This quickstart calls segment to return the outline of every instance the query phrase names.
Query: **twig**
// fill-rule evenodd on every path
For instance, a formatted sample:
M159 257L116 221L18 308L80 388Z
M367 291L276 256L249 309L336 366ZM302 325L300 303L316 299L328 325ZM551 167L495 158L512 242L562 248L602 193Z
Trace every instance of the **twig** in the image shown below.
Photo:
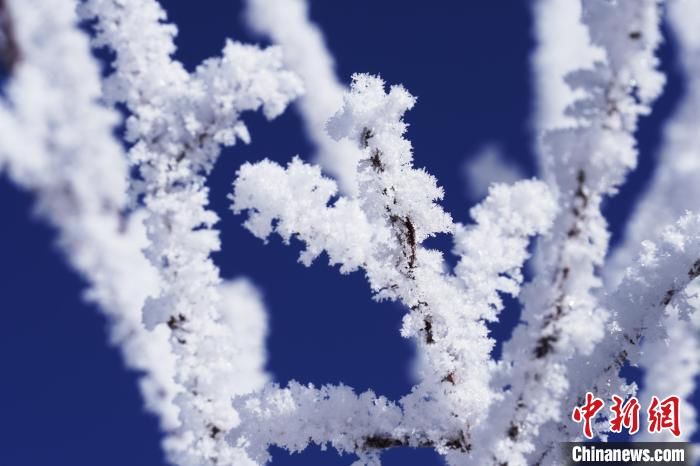
M11 73L21 58L20 50L15 37L14 28L10 12L6 0L0 0L0 64L7 72Z

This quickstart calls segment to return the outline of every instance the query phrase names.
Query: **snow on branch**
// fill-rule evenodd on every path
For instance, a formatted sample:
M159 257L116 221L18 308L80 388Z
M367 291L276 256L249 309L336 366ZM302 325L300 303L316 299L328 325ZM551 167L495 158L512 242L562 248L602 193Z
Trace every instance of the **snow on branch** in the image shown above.
M494 342L488 337L484 319L494 319L502 307L498 291L517 295L522 278L520 268L528 256L527 249L530 237L548 230L557 208L545 185L537 181L523 181L512 186L494 185L488 198L471 212L477 226L455 226L436 201L443 197L432 176L412 167L411 143L403 138L406 128L402 114L414 104L414 98L401 86L392 86L387 93L380 78L355 74L350 92L345 97L344 107L328 124L330 135L354 140L363 153L357 168L357 198L338 197L335 182L323 177L319 168L310 166L295 158L286 169L270 161L243 165L234 184L233 212L248 211L245 227L262 240L277 232L286 243L295 236L307 245L299 259L306 265L325 251L331 264L339 264L343 274L363 268L377 299L400 300L411 312L405 316L402 335L415 338L421 349L421 383L400 401L406 427L423 433L420 439L400 437L409 445L428 442L440 451L470 451L469 427L479 422L495 395L489 388L490 367L489 354ZM455 252L463 257L453 275L447 271L441 253L421 245L429 236L457 231ZM385 437L393 447L404 444L392 433ZM324 439L332 439L340 433L326 431ZM363 434L366 439L379 433L370 431ZM265 442L273 441L275 435L266 435Z
M306 249L301 253L300 262L307 266L323 252L327 252L330 265L339 265L341 273L349 273L366 264L370 259L373 232L368 220L357 202L342 197L329 206L330 199L338 194L335 181L322 176L320 167L306 164L296 156L285 168L266 159L255 164L246 163L242 165L237 175L232 196L234 213L238 213L247 210L249 214L244 226L258 238L267 239L274 231L288 244L294 235L306 244Z
M32 192L36 197L37 212L57 228L59 245L73 267L85 277L89 284L86 297L97 304L109 319L112 342L120 346L128 366L145 372L140 382L149 408L160 415L165 426L178 414L161 394L172 389L174 362L169 353L166 334L160 330L147 331L142 322L141 309L146 299L157 294L159 287L157 274L141 252L148 242L142 224L143 212L128 213L127 204L128 167L121 147L111 133L118 120L117 114L100 105L100 72L90 53L88 37L78 28L73 2L65 0L13 0L0 3L5 34L10 30L12 44L14 61L0 104L0 165L17 185Z
M700 37L696 26L700 18L700 4L691 0L678 0L667 4L667 18L675 39L680 66L685 76L684 94L676 112L666 124L662 145L658 151L656 168L649 187L636 206L632 217L626 226L624 242L614 252L605 271L606 285L611 292L615 289L628 266L634 263L640 251L642 241L652 238L662 233L664 227L696 207L696 201L700 196L700 160L699 156L700 140L697 133L697 123L700 116ZM644 342L644 348L639 359L639 366L645 369L644 390L639 396L641 400L647 400L654 394L665 396L672 394L687 398L682 404L683 424L683 435L689 437L696 428L695 415L690 399L695 388L695 380L700 372L700 361L698 349L700 342L700 317L697 312L688 322L687 316L676 311L665 317L666 338ZM694 286L686 305L696 309L699 303L693 296L698 293Z
M611 289L618 283L628 265L634 262L639 253L642 241L653 237L661 232L665 226L675 221L687 211L695 209L694 199L700 194L697 181L700 174L700 163L697 156L700 140L695 129L700 112L700 36L695 25L700 13L697 3L689 0L680 0L668 3L668 21L678 45L678 55L681 67L687 80L684 87L684 94L673 117L665 125L662 144L658 151L657 165L648 189L641 196L625 229L623 243L615 250L605 271Z
M673 313L678 313L680 308L686 307L687 294L686 289L700 274L700 215L688 213L675 224L666 228L657 240L644 242L642 252L636 265L628 268L622 281L615 291L603 300L602 304L612 316L607 326L610 336L598 344L590 357L579 356L575 366L578 370L572 376L569 397L572 403L588 389L595 391L598 397L608 398L613 394L628 391L627 385L618 375L619 370L626 361L636 364L644 350L644 346L666 336L666 330L663 325L668 315L667 310L670 306Z
M607 311L598 306L595 291L602 284L597 271L603 264L608 245L607 225L601 213L601 205L606 196L614 194L629 170L635 166L637 153L633 136L639 116L649 112L651 102L660 93L664 80L656 68L658 62L654 53L660 39L658 1L624 0L612 3L604 0L581 1L581 19L595 47L602 49L605 58L590 69L589 56L582 56L579 70L571 72L566 78L570 88L578 93L578 98L566 111L578 123L572 127L562 127L545 131L541 145L541 158L545 178L557 193L557 201L561 209L554 223L553 234L540 242L536 259L538 277L523 295L525 325L520 326L504 350L505 370L511 387L494 415L500 421L500 435L493 435L493 426L482 432L485 460L514 466L538 461L542 453L538 441L541 425L562 418L563 401L569 385L567 378L570 370L578 371L578 366L569 366L568 360L575 354L589 354L603 337ZM538 17L542 21L556 21L544 9Z
M165 328L176 360L175 380L178 387L173 399L179 410L178 424L169 427L165 446L171 461L181 466L206 464L229 465L251 464L243 450L225 440L223 433L237 425L238 417L231 403L232 397L255 388L267 378L262 372L263 346L236 340L240 335L229 311L222 307L219 270L209 256L220 247L218 232L213 226L219 219L209 207L206 179L221 151L221 146L232 146L238 139L248 143L250 137L240 115L245 112L261 110L269 120L278 116L302 90L300 80L283 66L280 48L268 49L227 41L220 57L205 60L190 74L173 58L175 27L165 22L165 12L155 0L89 0L82 5L81 12L94 28L97 46L107 46L115 52L114 71L107 80L104 92L109 102L125 104L128 112L126 139L131 143L129 159L140 175L131 188L132 202L144 205L148 215L145 221L150 244L145 252L161 276L163 287L159 295L145 303L144 318L149 328ZM237 316L241 320L259 320L260 306L246 305L247 293L237 296L229 290L224 297L233 301L224 304L251 313ZM248 383L235 383L238 374L250 376Z
M379 449L394 446L398 442L409 444L414 433L400 426L404 415L400 408L383 397L377 397L370 391L357 396L349 386L324 386L317 389L312 385L304 386L292 381L288 387L283 389L273 384L252 396L239 398L235 404L241 416L241 432L239 438L250 445L248 453L262 465L271 459L266 449L268 445L278 445L292 452L301 452L310 443L321 445L324 449L331 446L339 452L358 453L371 465Z
M514 297L518 296L523 279L522 266L529 257L528 248L530 238L547 231L551 225L557 207L547 188L543 183L526 179L512 185L498 184L492 185L487 198L471 210L471 215L478 227L470 227L459 226L456 232L454 253L461 257L454 271L461 280L477 306L481 303L489 305L483 307L482 319L496 321L503 306L498 293L506 293Z
M635 391L619 374L625 363L647 367L649 393L691 395L698 370L700 215L692 213L700 164L696 164L700 37L695 24L700 12L693 0L678 0L669 7L670 23L678 35L683 65L690 78L686 100L667 131L660 168L628 231L626 243L607 264L609 229L600 209L636 165L635 130L664 85L655 54L660 38L660 0L538 0L535 13L540 46L533 59L539 74L539 157L546 183L534 180L492 185L485 200L470 210L472 224L458 225L440 205L444 192L427 170L415 167L404 116L417 100L401 85L387 87L379 77L356 73L348 90L335 78L332 58L304 0L248 0L247 22L280 44L266 49L227 40L219 56L205 60L191 72L174 58L176 29L157 0L83 0L76 10L72 0L0 0L0 65L8 76L0 101L0 168L18 185L35 193L38 213L58 228L59 243L72 265L89 280L88 295L110 318L112 340L120 345L128 365L145 372L140 384L148 407L160 416L168 459L179 466L250 466L268 461L270 445L297 452L312 444L359 456L356 465L378 465L382 451L399 447L436 449L452 465L492 465L561 464L557 442L578 437L567 413L588 390L603 398ZM243 114L260 111L271 120L304 92L299 108L323 166L312 165L295 156L285 167L268 160L241 165L231 195L233 213L246 213L245 228L265 242L274 235L304 244L298 260L307 266L323 254L344 274L362 270L376 300L395 300L407 308L400 333L418 346L417 383L402 399L391 401L370 391L358 394L345 385L316 387L292 381L285 387L270 383L264 370L266 322L264 304L254 285L244 280L224 282L210 255L221 248L215 212L209 208L207 179L224 147L251 141ZM523 317L500 361L494 361L487 323L499 320L505 294L522 299ZM93 46L114 52L108 77L102 79L77 18L93 35ZM452 269L427 239L450 234L458 264ZM112 134L119 116L104 103L125 110L127 154ZM533 282L524 285L524 268L536 236ZM695 410L683 411L686 437L694 430ZM675 371L671 379L657 376L671 366ZM605 439L605 425L597 424L595 433Z

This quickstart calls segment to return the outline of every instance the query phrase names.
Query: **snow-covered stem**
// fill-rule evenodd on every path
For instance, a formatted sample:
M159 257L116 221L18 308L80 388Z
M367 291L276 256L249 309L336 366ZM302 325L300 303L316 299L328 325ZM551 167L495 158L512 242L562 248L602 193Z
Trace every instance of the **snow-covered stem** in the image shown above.
M354 453L360 456L359 464L373 464L382 450L397 447L432 448L437 447L431 435L419 432L415 429L403 425L404 417L402 408L383 397L378 397L371 391L356 395L351 388L341 385L316 388L312 385L304 386L292 381L287 388L281 388L276 385L269 385L263 391L252 396L238 399L236 405L242 420L240 437L250 444L249 454L263 465L271 458L266 450L268 445L277 445L293 452L301 452L310 442L324 447L331 446L339 452ZM463 439L456 438L446 446L461 449Z
M674 332L673 327L665 328L668 321L694 309L688 303L688 299L698 299L688 289L698 287L696 279L700 274L700 214L687 214L678 221L665 229L654 242L648 241L643 242L642 252L635 265L628 267L622 280L613 292L602 299L601 306L609 311L610 319L606 326L606 338L597 344L594 351L589 355L576 354L570 364L577 369L570 375L570 387L565 398L565 407L581 405L585 391L591 391L609 403L613 394L635 394L636 384L629 385L618 373L626 362L636 365L644 354L667 335L667 331ZM580 426L575 426L566 416L558 419L555 430L546 442L542 444L540 452L541 464L560 464L563 459L557 444L561 441L570 441L580 436ZM604 411L595 426L595 433L604 439L609 428L608 413ZM697 363L678 356L673 365L684 369ZM693 416L693 412L683 411L682 415L686 421ZM681 385L673 388L687 392L689 387ZM660 396L667 388L662 385L663 391L653 393ZM683 343L693 345L693 339ZM664 376L663 381L668 382L670 377ZM678 377L685 378L683 373L678 373ZM697 319L697 313L691 317Z
M626 391L627 384L619 375L619 370L626 361L636 365L644 350L642 344L657 341L667 335L663 325L668 317L682 315L691 309L687 303L688 297L687 288L700 274L700 215L688 213L675 224L666 228L657 240L643 242L643 248L636 265L628 267L624 277L613 293L603 300L602 306L609 310L611 318L607 325L609 336L597 345L590 357L578 356L574 364L577 368L568 397L572 403L581 397L587 386L601 398L608 398L613 394ZM670 306L672 313L666 311Z
M555 212L555 205L545 186L537 181L523 181L511 187L496 185L485 202L471 211L477 225L471 227L453 226L450 217L434 202L442 197L442 191L425 171L412 168L411 144L403 137L406 127L402 115L415 101L402 86L393 86L387 94L381 79L366 75L355 75L343 108L329 123L329 133L336 138L348 138L357 144L363 155L357 167L357 197L330 201L337 192L336 183L321 176L320 169L294 159L286 169L270 161L242 165L234 185L233 212L249 211L245 227L263 240L276 231L287 243L294 235L307 245L299 260L307 265L324 251L328 253L330 265L339 264L342 274L363 268L376 298L400 301L411 311L404 318L402 336L414 338L421 349L420 371L421 381L400 403L408 426L426 434L426 439L444 453L455 438L465 439L458 450L469 451L469 428L480 422L488 405L494 401L494 394L489 388L490 367L489 354L494 342L488 337L484 320L494 320L502 307L498 292L517 295L522 278L520 270L526 258L529 237L548 230ZM457 232L454 252L463 257L453 274L446 270L441 252L423 247L423 241L434 234ZM366 431L365 436L378 434Z
M664 79L656 70L657 60L654 53L660 39L658 1L623 0L613 3L602 0L581 1L582 20L595 46L602 49L605 59L588 69L589 57L584 56L579 69L566 77L568 83L580 96L566 111L576 122L575 126L549 130L544 133L541 145L544 176L558 193L557 201L561 209L553 227L553 234L540 242L536 259L537 277L523 295L523 320L528 324L519 327L504 351L504 368L512 387L492 418L505 420L495 424L502 434L494 435L493 426L482 433L484 440L480 445L489 445L491 461L511 466L527 464L527 455L535 454L529 461L537 461L537 440L541 425L560 418L568 386L569 360L575 354L588 354L603 337L607 311L598 307L595 292L601 282L596 271L603 263L608 247L607 225L601 213L601 204L605 197L614 194L629 170L635 166L637 154L633 135L639 116L648 112L650 103L660 93Z
M695 200L700 197L700 161L699 157L700 137L696 129L700 113L700 35L696 26L700 16L700 4L691 0L675 0L667 4L667 21L675 40L680 70L685 78L684 93L674 114L665 125L661 145L658 151L657 164L648 188L641 196L625 228L623 241L613 252L605 270L606 285L612 290L619 282L627 267L634 262L640 251L642 241L649 239L662 232L663 228L675 221L687 211L697 208Z
M700 115L700 36L696 25L700 18L700 4L691 0L676 0L667 5L667 20L675 40L680 68L685 77L684 94L674 115L666 124L662 145L658 152L657 165L649 187L639 201L626 227L624 241L614 252L606 269L606 286L609 291L614 290L629 265L634 263L642 242L662 233L663 227L697 206L696 202L700 195L700 138L697 131L697 126ZM695 384L695 380L700 372L699 350L700 336L697 313L690 322L679 318L676 312L666 317L667 336L663 339L646 342L638 364L645 370L644 389L639 398L645 400L657 392L660 397L668 395L669 390L677 391L679 396L691 396ZM683 435L692 433L696 428L692 405L688 399L682 406L683 414ZM692 306L697 306L697 300L691 298L688 303Z
M315 157L321 166L337 180L343 193L351 196L356 194L356 165L361 155L355 144L349 140L333 141L324 129L327 121L341 107L346 86L339 81L336 75L334 59L324 40L322 32L309 18L309 0L247 0L246 18L249 25L257 32L269 37L276 44L283 48L286 63L304 82L305 94L296 101L308 136L316 147Z
M149 331L143 326L141 310L145 300L158 292L158 275L141 251L147 244L140 211L130 213L127 209L127 190L128 168L121 146L111 134L119 116L100 104L100 70L91 55L88 36L78 28L73 2L68 0L9 0L1 4L5 32L11 30L15 57L0 106L0 166L15 184L35 194L37 213L56 227L59 245L72 265L88 282L87 299L97 304L109 320L112 343L120 346L127 365L144 373L141 384L148 407L166 421L176 416L160 394L172 388L173 361L169 354L166 334L158 330Z
M223 433L236 425L238 417L230 402L235 393L237 372L243 367L260 369L261 354L248 355L235 339L236 333L220 307L219 271L209 256L220 247L215 224L219 218L208 207L206 179L221 151L221 146L232 146L238 139L249 142L249 133L240 118L242 112L262 110L267 118L275 118L301 91L301 84L297 77L283 68L280 49L263 49L230 41L226 42L221 57L206 60L190 75L181 63L173 60L175 27L165 22L165 12L155 0L89 0L81 6L83 17L95 20L96 46L109 46L116 54L113 73L106 81L105 96L111 102L124 104L129 111L126 138L131 145L129 156L132 165L138 168L140 177L132 186L132 202L144 204L147 212L146 224L150 245L146 252L153 265L158 269L163 283L161 294L145 304L144 319L149 328L166 328L172 351L175 355L177 392L168 394L179 409L178 424L167 426L169 434L165 446L171 461L181 466L210 464L239 465L251 463L243 451L225 439ZM262 381L266 377L261 373L251 381ZM257 387L254 383L243 392Z

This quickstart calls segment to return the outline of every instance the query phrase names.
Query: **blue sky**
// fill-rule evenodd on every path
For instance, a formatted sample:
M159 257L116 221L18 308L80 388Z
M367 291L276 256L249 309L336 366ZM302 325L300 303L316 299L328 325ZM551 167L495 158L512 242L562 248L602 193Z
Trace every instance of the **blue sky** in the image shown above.
M85 282L68 268L54 244L55 232L31 216L32 196L13 187L0 176L0 195L4 213L0 245L0 284L3 306L3 336L0 340L0 466L164 466L156 419L144 412L136 384L137 374L124 370L118 351L107 344L105 321L96 309L80 300ZM322 28L336 60L339 78L347 82L353 72L379 73L388 83L403 83L419 100L407 117L416 163L435 175L446 192L444 205L457 221L467 222L471 200L466 197L462 163L486 144L497 144L506 156L528 176L535 174L531 123L533 91L529 57L534 44L528 2L436 0L430 3L389 0L318 1L312 1L312 17ZM225 150L211 178L211 204L221 217L223 250L214 257L225 279L245 275L261 288L270 314L269 369L280 384L293 379L316 385L344 383L362 391L370 389L395 400L410 390L412 345L398 334L403 311L398 305L372 302L366 281L359 272L344 277L326 265L324 257L307 269L296 262L299 245L285 246L275 238L266 246L241 227L242 218L229 213L227 195L239 164L267 157L284 163L297 154L306 159L313 151L304 134L295 108L270 124L260 115L247 115L253 143ZM211 0L199 2L165 1L171 19L180 27L178 56L189 68L220 51L225 38L259 42L241 23L239 1ZM651 117L644 118L639 129L640 166L619 196L605 207L616 238L650 172L663 123L682 95L683 83L675 71L674 45L667 41L661 52L663 69L669 74L668 84ZM350 465L351 458L313 449L301 455L289 456L276 449L274 465ZM403 450L384 454L384 465L442 465L436 453ZM510 305L495 335L502 339L518 319L517 307ZM436 239L435 246L450 247L444 239Z

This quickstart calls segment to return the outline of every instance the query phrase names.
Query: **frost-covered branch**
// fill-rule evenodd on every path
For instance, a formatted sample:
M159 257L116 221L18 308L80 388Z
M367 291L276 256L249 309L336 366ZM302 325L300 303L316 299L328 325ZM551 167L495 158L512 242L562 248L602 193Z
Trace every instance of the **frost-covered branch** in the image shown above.
M642 242L662 233L664 227L686 212L697 208L697 200L700 196L700 139L697 134L697 126L700 116L700 36L696 25L700 18L700 4L691 0L679 0L668 3L667 17L676 41L680 66L686 79L683 98L676 113L666 125L655 171L650 186L641 198L626 228L624 242L614 253L606 270L607 287L611 290L618 284L627 267L634 263ZM640 395L640 400L648 400L653 393L661 397L673 394L689 398L695 386L695 379L700 372L700 362L698 348L700 341L700 330L697 312L689 322L675 310L665 317L666 337L661 339L645 341L638 365L646 370L644 381L644 390ZM694 410L689 400L682 405L683 435L689 437L696 428ZM690 306L697 309L698 301L692 296L698 292L692 291L689 297L682 298Z
M608 327L610 336L598 344L591 356L576 361L577 372L572 378L570 399L576 400L588 386L600 397L609 398L611 394L625 392L626 383L617 374L626 360L635 365L644 351L643 342L654 342L665 336L664 322L668 315L665 310L670 306L677 308L673 312L683 308L690 310L685 303L687 286L700 275L700 214L687 214L674 225L666 228L655 242L645 241L637 265L628 268L622 281L613 293L603 301L602 305L609 310L611 317Z
M584 393L589 390L608 402L614 394L633 394L637 386L628 384L619 374L621 368L628 361L636 365L650 342L658 342L666 333L665 325L670 315L666 311L669 307L686 309L687 288L700 274L700 215L688 214L672 226L667 227L655 242L647 241L643 243L643 251L636 265L628 268L624 278L614 292L602 299L601 307L608 311L610 318L606 326L606 338L599 342L590 354L575 354L569 364L577 370L568 372L569 386L564 398L565 409L582 404ZM580 426L575 425L561 414L555 419L556 427L547 429L550 436L543 440L536 456L537 464L560 464L563 460L558 443L562 441L570 441L580 436ZM605 433L609 428L608 419L609 413L604 412L595 424L596 434L605 439ZM674 365L684 365L682 358L678 358ZM683 343L693 345L692 340ZM664 376L663 380L668 381L668 377Z
M222 145L231 146L239 139L249 142L248 129L240 119L242 112L262 110L268 119L275 118L302 89L298 78L283 68L280 50L275 48L264 49L227 41L221 57L206 60L190 75L179 62L173 60L175 27L165 22L165 13L156 1L90 0L83 4L82 13L85 18L95 18L96 45L110 47L116 54L113 73L106 82L105 96L111 102L124 104L129 111L126 138L132 145L129 154L131 164L139 169L140 178L132 187L132 202L143 203L147 212L146 225L150 244L146 252L153 265L158 269L164 285L160 295L149 301L144 310L144 318L149 328L167 328L170 345L176 359L175 380L178 386L174 401L179 411L178 426L171 426L165 445L171 460L179 465L238 465L251 463L242 450L225 439L223 433L236 425L238 416L230 403L238 388L248 391L265 378L261 373L245 387L235 381L239 371L260 370L260 354L247 355L245 347L235 340L236 334L220 304L219 272L209 255L219 249L216 214L208 208L206 178L220 153Z
M114 51L109 77L102 79L70 0L0 0L0 62L5 78L0 104L0 170L37 197L37 212L57 227L61 249L89 282L88 296L110 317L112 341L120 345L128 365L144 372L141 383L147 406L160 417L169 461L180 466L250 466L267 462L272 444L297 453L312 444L359 456L358 465L376 465L383 450L402 447L435 449L453 465L561 464L557 443L579 436L567 413L587 390L602 398L635 392L619 374L625 363L646 367L649 394L690 396L700 367L699 348L700 218L693 200L699 196L696 124L700 114L699 7L691 0L676 0L669 9L689 81L685 103L667 131L660 168L631 223L625 243L607 264L609 233L600 209L636 164L635 130L663 86L664 78L656 69L661 0L538 0L535 11L540 46L532 60L538 72L538 150L545 183L534 180L492 185L485 200L470 211L472 224L456 224L440 204L444 191L427 171L415 167L404 115L416 102L407 90L366 74L354 74L349 91L335 77L331 56L304 0L247 0L247 21L282 47L262 48L227 40L219 56L205 60L191 72L174 58L176 29L157 0L82 0L77 8L97 47ZM266 242L272 234L304 244L299 261L308 266L322 254L344 274L362 270L375 299L399 302L407 308L400 333L417 344L417 385L394 402L369 391L357 395L349 386L271 385L264 370L266 321L261 296L247 280L223 282L210 254L220 248L216 213L209 208L207 179L224 147L251 140L242 115L259 111L272 120L301 94L305 84L309 91L299 108L323 166L309 165L296 156L284 167L268 160L242 164L233 186L232 211L248 215L243 226ZM500 361L494 361L487 323L499 320L505 295L522 298L524 314ZM427 239L450 234L458 261L453 269ZM537 244L533 279L520 294L533 237L545 235ZM126 153L111 133L120 120L104 103L124 110ZM694 430L695 411L682 411L685 436ZM600 423L595 432L604 439L607 429ZM673 366L673 378L658 376Z
M441 446L432 439L436 434L421 431L414 426L408 425L401 407L370 391L356 395L351 388L341 385L316 388L312 385L306 386L292 381L286 389L275 385L269 385L261 392L251 396L239 398L235 403L242 420L240 438L250 445L249 451L254 458L262 463L269 461L270 456L266 449L268 445L276 444L292 452L299 452L305 449L308 443L315 443L325 449L330 446L340 452L357 454L360 458L356 465L370 465L379 464L379 455L386 449L403 447L416 448L440 448L459 451L469 447L465 437L448 438Z
M548 229L556 208L544 185L534 181L524 181L512 187L495 186L485 202L471 212L478 226L457 228L455 252L463 257L453 275L446 271L441 252L423 247L423 241L434 234L455 231L450 217L434 202L442 197L442 191L425 171L412 168L411 145L403 136L406 128L402 114L413 105L414 99L401 86L394 86L386 93L382 80L366 75L356 75L343 108L329 123L330 135L355 141L364 154L357 168L357 198L341 197L331 202L337 191L336 183L321 176L320 169L295 159L285 168L268 161L243 166L234 185L233 210L250 212L244 226L263 240L275 231L287 242L295 236L307 245L299 259L307 265L325 250L331 264L339 264L343 274L362 267L377 298L401 301L410 311L403 320L402 336L415 338L421 349L421 383L401 401L407 426L431 434L422 440L431 442L442 452L449 450L446 444L456 438L466 439L459 449L466 453L470 448L468 432L471 426L481 421L485 408L495 399L488 387L490 374L489 353L493 343L487 335L484 319L494 319L502 305L497 292L517 294L522 277L519 269L527 256L528 237Z
M274 443L292 452L301 452L311 442L325 447L329 445L340 452L361 453L371 465L371 458L376 456L375 448L386 448L400 442L411 442L410 438L415 433L401 427L403 414L400 408L386 399L368 391L358 396L350 388L343 386L325 386L318 389L311 385L304 386L292 381L287 388L282 389L275 385L268 386L262 391L247 399L243 397L236 402L244 428L239 437L250 443L249 454L262 464L270 460L266 447ZM368 432L375 433L368 437Z
M623 242L613 253L606 270L605 278L611 289L619 282L627 267L634 262L640 251L642 241L649 239L662 232L663 228L675 221L687 211L697 209L696 199L700 197L700 162L698 158L700 139L696 129L700 115L700 36L696 24L700 17L700 4L691 0L670 1L667 6L667 19L678 47L679 66L685 77L684 94L673 117L665 124L662 145L658 150L657 165L648 188L641 196L625 229Z
M587 28L594 45L604 51L605 61L598 61L592 69L586 69L590 57L584 55L579 70L567 75L567 83L579 93L579 98L567 110L576 122L576 126L550 130L544 134L541 149L545 177L557 191L561 210L555 222L552 235L540 242L537 261L538 277L523 295L524 304L523 319L528 325L519 327L504 351L505 368L511 388L492 417L506 420L500 423L501 436L494 436L492 427L484 431L482 445L490 445L491 461L511 466L526 464L526 456L535 452L540 428L543 423L560 419L563 399L567 392L568 361L575 353L589 354L603 336L606 311L598 307L594 291L601 286L596 269L602 265L607 251L608 239L607 226L600 209L604 198L614 193L636 161L636 150L633 136L639 116L649 111L649 105L661 90L663 78L655 69L657 62L654 52L659 40L659 15L657 1L624 0L613 3L602 0L582 1L582 22Z
M111 341L121 347L127 365L145 373L140 382L149 408L159 414L166 424L177 416L160 394L172 389L173 360L170 356L165 333L157 329L149 332L143 325L141 311L144 301L158 292L158 276L141 251L147 244L142 222L142 212L129 213L127 209L127 189L128 167L121 147L112 134L118 115L100 104L100 72L90 53L88 37L77 27L73 2L66 0L9 0L2 3L3 21L11 21L12 40L18 50L0 104L0 166L17 185L35 194L37 212L57 228L59 245L73 267L85 277L89 285L86 297L97 304L109 319Z

